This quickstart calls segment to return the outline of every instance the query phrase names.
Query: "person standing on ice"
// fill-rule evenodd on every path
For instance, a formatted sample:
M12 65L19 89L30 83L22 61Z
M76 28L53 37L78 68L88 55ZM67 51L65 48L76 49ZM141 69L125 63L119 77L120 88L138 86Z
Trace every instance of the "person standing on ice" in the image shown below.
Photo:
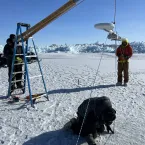
M116 85L122 85L122 72L124 72L124 84L126 87L129 80L129 72L128 74L129 66L129 58L131 58L133 53L133 52L132 48L128 42L128 40L126 39L122 39L122 44L118 47L116 51L116 55L118 58L118 83L117 81Z
M101 96L103 97L96 97L84 100L80 105L78 108L77 113L77 118L72 118L68 124L66 124L64 128L72 129L73 133L79 135L79 134L83 137L85 137L89 145L96 145L95 140L94 140L97 136L97 134L100 134L104 132L106 127L107 132L110 133L108 132L114 133L110 126L116 118L116 112L112 107L112 106L111 102L109 98L105 96ZM89 107L88 105L89 102ZM81 130L81 134L80 132Z
M10 81L10 77L11 73L12 63L14 50L14 46L15 36L14 34L10 34L10 36L7 40L6 43L7 43L4 47L3 53L7 60L8 70L8 81ZM17 80L21 80L22 76L22 74L20 73L12 76L12 81L16 80L15 79ZM18 65L14 65L14 72L17 72L22 71L22 65ZM22 63L23 60L22 60L21 56L17 56L15 59L15 63L14 61L15 64L18 63ZM23 53L22 52L22 46L17 45L17 49L16 53L19 54ZM17 88L21 88L23 87L21 83L22 82L16 82ZM11 86L11 92L15 90L13 89L16 89L15 84L14 82Z

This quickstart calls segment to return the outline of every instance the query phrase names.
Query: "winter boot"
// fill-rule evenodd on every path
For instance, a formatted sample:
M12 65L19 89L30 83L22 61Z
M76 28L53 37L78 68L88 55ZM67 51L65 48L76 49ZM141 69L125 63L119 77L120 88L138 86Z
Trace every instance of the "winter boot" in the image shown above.
M116 86L121 86L122 84L122 82L118 82L117 81Z
M124 86L127 87L127 82L124 82Z

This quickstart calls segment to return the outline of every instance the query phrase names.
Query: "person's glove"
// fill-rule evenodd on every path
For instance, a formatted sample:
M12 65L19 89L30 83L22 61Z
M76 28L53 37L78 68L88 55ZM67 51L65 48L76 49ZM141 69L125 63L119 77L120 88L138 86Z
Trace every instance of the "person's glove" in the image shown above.
M20 57L16 57L16 61L19 63L22 63L23 61Z
M105 124L108 134L110 131L113 135L114 133L115 132L111 129L110 125Z

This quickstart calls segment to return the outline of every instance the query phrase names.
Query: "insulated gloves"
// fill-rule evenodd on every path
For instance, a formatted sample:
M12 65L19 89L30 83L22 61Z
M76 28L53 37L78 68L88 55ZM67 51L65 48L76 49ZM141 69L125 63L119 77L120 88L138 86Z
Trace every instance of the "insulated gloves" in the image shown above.
M16 57L16 62L21 63L24 61L19 57Z

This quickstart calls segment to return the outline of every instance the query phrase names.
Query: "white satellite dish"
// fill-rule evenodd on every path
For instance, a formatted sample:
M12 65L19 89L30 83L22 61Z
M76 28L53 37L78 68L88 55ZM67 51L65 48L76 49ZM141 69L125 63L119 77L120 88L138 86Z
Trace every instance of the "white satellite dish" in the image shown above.
M97 23L99 24L95 24L94 27L97 29L103 30L107 32L109 32L109 34L108 34L107 38L111 40L116 40L121 41L121 37L114 32L113 30L115 26L113 23Z
M98 29L104 30L110 33L113 33L113 30L115 26L113 23L97 23L99 24L95 24L94 27Z

